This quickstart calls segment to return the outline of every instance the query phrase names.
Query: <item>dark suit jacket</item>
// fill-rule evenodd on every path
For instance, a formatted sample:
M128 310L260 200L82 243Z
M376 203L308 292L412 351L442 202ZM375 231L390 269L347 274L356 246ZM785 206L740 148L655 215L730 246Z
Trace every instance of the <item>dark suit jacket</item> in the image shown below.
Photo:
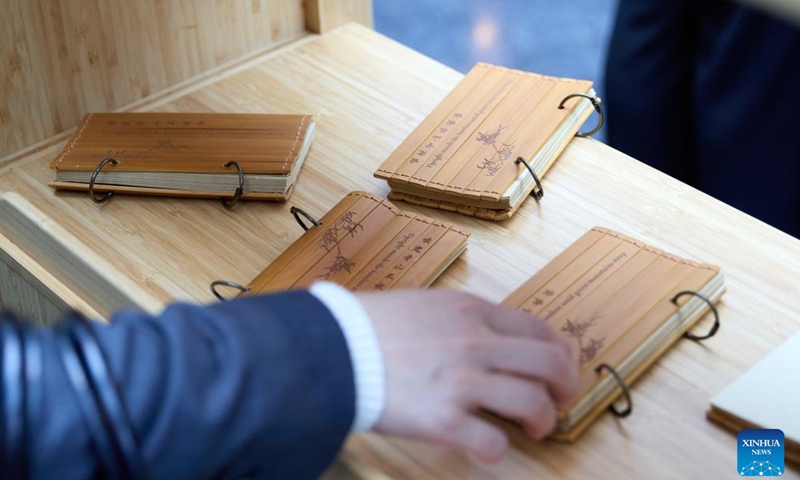
M349 430L354 417L354 381L347 344L334 318L317 299L305 291L275 295L248 297L205 307L176 303L158 317L132 312L117 313L110 326L91 325L88 330L96 340L117 393L144 469L138 475L166 479L212 478L316 478L334 458ZM91 426L98 418L87 418L80 390L82 370L97 376L90 364L92 349L84 346L82 368L68 372L70 347L70 328L35 330L16 322L16 333L6 328L13 324L7 316L3 321L3 410L0 448L2 471L7 478L29 477L47 479L129 478L135 473L122 471L110 472ZM100 432L113 423L113 412L100 414ZM19 368L22 358L27 360L25 373Z
M800 238L800 144L797 137L800 124L800 29L754 9L722 0L620 0L615 28L609 50L606 77L606 103L609 144L735 207Z

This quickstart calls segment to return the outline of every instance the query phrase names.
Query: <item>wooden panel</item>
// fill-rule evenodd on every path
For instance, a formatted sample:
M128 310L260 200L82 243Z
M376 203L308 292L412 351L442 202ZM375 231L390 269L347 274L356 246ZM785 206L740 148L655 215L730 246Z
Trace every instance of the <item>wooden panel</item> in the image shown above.
M698 477L698 467L716 477L735 474L736 437L705 420L710 398L800 327L800 241L593 140L574 139L548 173L542 202L527 200L513 218L500 224L409 205L400 208L462 226L473 232L467 250L433 287L459 289L499 302L595 224L607 226L681 256L721 266L728 290L719 308L723 324L716 336L703 345L681 340L635 383L633 414L622 421L604 413L576 444L531 441L516 426L497 421L511 436L512 452L498 464L487 464L440 447L372 434L352 436L346 451L393 478L492 479ZM318 131L290 203L315 215L326 212L351 190L365 190L385 197L388 185L371 174L461 78L460 74L354 23L292 48L157 106L160 111L234 111L313 112ZM103 205L93 204L85 193L54 194L46 184L53 176L47 166L62 145L56 144L0 170L0 191L16 191L77 241L94 251L92 262L100 258L161 303L184 298L202 302L214 301L207 285L215 279L249 282L303 233L289 212L290 206L245 201L229 212L217 202L119 196Z
M22 197L14 193L7 193L0 197L0 259L5 266L0 272L0 304L32 318L39 323L48 323L56 319L65 309L75 309L92 319L103 320L119 309L136 309L156 313L161 309L162 304L141 288L140 283L123 274L117 267L98 257L95 251L111 248L102 238L92 239L91 248L76 238Z
M372 0L306 0L305 4L306 12L306 25L308 30L317 33L324 33L349 22L357 22L371 28L373 27Z
M54 324L70 307L10 256L4 252L0 250L0 309L11 312L39 326L50 325Z
M297 0L5 0L0 5L0 157L74 127L85 112L113 110L248 54L264 50L298 37L306 30L303 8Z

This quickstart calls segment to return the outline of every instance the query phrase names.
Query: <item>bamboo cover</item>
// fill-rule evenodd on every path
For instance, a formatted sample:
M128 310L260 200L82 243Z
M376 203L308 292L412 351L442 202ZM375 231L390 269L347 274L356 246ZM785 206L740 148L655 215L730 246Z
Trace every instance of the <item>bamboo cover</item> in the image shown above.
M699 264L664 252L621 234L604 228L595 227L575 242L504 300L504 304L542 318L555 330L567 338L579 354L580 370L580 391L575 401L559 412L559 430L554 434L555 438L573 440L599 415L607 408L620 392L617 387L607 398L595 398L590 413L569 430L562 428L564 418L608 373L597 374L596 369L600 364L608 364L619 371L619 365L647 340L688 302L697 297L681 296L677 305L670 301L679 292L686 290L699 292L721 273L718 267L706 264ZM627 386L709 309L704 303L703 308L693 314L683 329L656 347L650 357L634 367L632 374L625 376ZM715 302L723 292L720 276L720 287L716 294L706 294Z
M118 164L105 166L98 178L95 190L103 192L110 190L126 193L157 194L176 196L207 196L203 193L232 193L229 187L210 188L202 192L172 188L153 188L149 185L106 185L101 180L106 173L213 174L235 178L237 170L225 164L232 160L238 162L244 174L274 177L278 181L287 183L278 196L288 192L292 185L294 169L299 168L313 129L312 117L307 115L186 113L97 113L85 115L73 134L49 167L59 172L94 172L102 160L109 157L117 160ZM67 182L58 180L50 185L57 189L88 190L88 182ZM250 193L245 189L245 198L269 198L277 195L264 193Z
M277 258L272 264L250 283L248 294L304 288L320 280L333 281L351 290L383 290L427 287L464 251L470 232L455 226L411 213L401 211L384 199L364 192L351 192L320 219L321 225L310 229Z
M579 102L571 99L563 110L557 107L568 94L591 92L592 82L547 76L478 63L451 92L396 149L375 173L376 177L386 180L393 189L391 198L495 220L507 219L519 205L510 205L504 195L520 175L529 175L524 165L514 163L518 155L530 160L563 127L566 119ZM552 158L537 171L539 178L543 176L578 129L578 125L570 132L563 132L564 138Z

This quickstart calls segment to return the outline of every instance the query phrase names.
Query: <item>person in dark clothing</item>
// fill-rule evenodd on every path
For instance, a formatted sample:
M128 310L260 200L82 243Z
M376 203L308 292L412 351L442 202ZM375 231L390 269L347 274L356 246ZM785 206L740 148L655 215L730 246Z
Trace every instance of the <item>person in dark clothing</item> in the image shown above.
M109 325L87 322L73 314L55 328L39 329L5 314L0 320L0 408L0 478L75 479L113 478L192 479L246 478L315 479L335 457L349 431L369 430L435 442L468 451L484 460L496 460L508 449L508 440L502 430L477 414L482 408L519 421L531 437L541 439L555 426L556 405L569 400L577 387L577 361L567 344L540 319L463 293L444 291L414 291L353 294L336 285L322 282L305 291L246 297L209 306L174 304L155 317L139 312L119 312Z
M795 136L800 122L797 118L800 107L800 28L752 8L721 0L620 0L606 67L606 103L608 122L608 141L610 145L739 209L796 237L800 237L800 144Z

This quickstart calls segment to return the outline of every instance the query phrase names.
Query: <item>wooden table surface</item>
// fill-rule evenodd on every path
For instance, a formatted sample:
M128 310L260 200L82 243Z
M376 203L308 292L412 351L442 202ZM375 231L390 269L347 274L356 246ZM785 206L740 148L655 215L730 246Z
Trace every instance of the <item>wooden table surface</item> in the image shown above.
M529 441L516 427L505 425L513 440L513 451L498 464L487 464L443 448L369 434L352 436L343 455L364 467L351 469L368 477L415 478L733 478L736 474L736 437L705 420L710 398L800 328L800 241L793 238L593 140L576 138L544 179L545 197L539 204L529 198L512 220L495 223L404 204L398 206L462 225L473 232L467 251L433 287L466 290L498 303L593 225L615 229L679 255L722 266L728 289L720 307L722 326L717 336L702 344L682 340L633 386L634 413L625 420L604 414L576 444ZM366 28L351 24L320 37L312 35L257 60L141 108L155 111L218 112L312 113L318 122L314 143L293 195L287 204L243 202L230 212L217 202L118 196L102 206L92 203L85 193L55 194L46 184L54 175L47 167L63 141L7 165L0 177L0 191L18 191L72 241L97 253L96 260L110 266L107 274L135 282L156 304L178 299L211 303L210 282L218 278L247 283L303 233L288 212L294 204L319 217L351 189L387 195L388 185L372 177L372 172L463 76Z

